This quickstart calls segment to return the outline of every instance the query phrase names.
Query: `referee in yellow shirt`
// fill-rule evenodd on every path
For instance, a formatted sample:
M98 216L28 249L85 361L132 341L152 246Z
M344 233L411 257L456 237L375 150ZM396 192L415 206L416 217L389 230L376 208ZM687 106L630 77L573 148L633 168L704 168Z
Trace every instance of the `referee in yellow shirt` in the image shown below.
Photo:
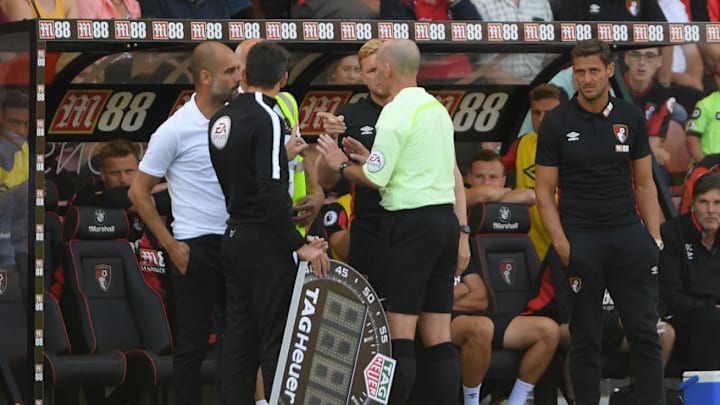
M445 107L423 89L417 86L416 77L420 64L420 53L415 43L408 40L392 40L384 43L377 53L378 80L390 93L392 101L385 106L376 124L377 135L371 153L351 137L343 139L344 154L331 137L324 135L319 138L319 149L329 165L351 181L379 189L381 196L381 205L386 212L381 224L382 246L380 265L373 286L385 300L392 341L392 351L397 363L389 404L406 404L415 376L415 357L413 340L418 326L431 363L428 368L432 374L428 379L434 386L428 388L434 398L428 398L428 404L455 404L460 380L458 359L450 338L450 316L453 300L453 277L456 267L460 227L454 212L455 160L453 123Z

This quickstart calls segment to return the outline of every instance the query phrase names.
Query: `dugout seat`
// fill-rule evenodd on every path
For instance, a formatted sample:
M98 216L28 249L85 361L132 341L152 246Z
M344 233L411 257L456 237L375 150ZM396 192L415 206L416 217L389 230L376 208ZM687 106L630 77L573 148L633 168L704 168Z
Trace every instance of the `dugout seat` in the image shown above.
M495 203L483 203L475 206L469 216L471 252L482 278L486 284L488 296L488 310L514 315L524 312L528 302L531 298L541 269L541 265L529 235L530 219L528 207L523 204ZM516 378L523 352L515 350L493 349L490 366L485 379L489 384L483 383L483 390L492 386L492 381L507 385L508 379L511 383ZM535 386L535 404L557 403L556 384L544 377Z
M44 296L44 374L45 400L50 404L70 404L79 402L78 393L81 386L88 388L100 388L93 391L95 393L104 391L104 387L112 387L124 384L127 371L127 361L125 355L118 350L95 354L72 354L72 349L58 301L45 289ZM93 402L100 403L102 399L92 396ZM90 402L89 389L85 394Z
M65 265L66 285L63 296L68 295L68 299L63 299L63 313L66 317L72 345L78 353L91 354L121 351L127 358L127 383L132 386L151 387L170 382L171 378L173 342L163 301L160 295L146 284L127 238L129 227L127 216L123 210L92 207L71 207L66 214L63 226L63 239L67 248L67 257Z
M62 290L63 277L62 268L64 254L61 240L62 226L62 221L57 211L58 205L58 192L56 184L52 180L46 179L45 184L45 189L44 204L45 208L44 219L44 286L48 291L58 299Z
M12 403L25 403L22 398L23 387L19 384L26 379L29 371L26 367L28 363L27 354L27 307L22 286L27 282L21 279L20 273L14 265L12 266L0 266L0 324L2 324L2 339L0 339L0 403L5 397Z

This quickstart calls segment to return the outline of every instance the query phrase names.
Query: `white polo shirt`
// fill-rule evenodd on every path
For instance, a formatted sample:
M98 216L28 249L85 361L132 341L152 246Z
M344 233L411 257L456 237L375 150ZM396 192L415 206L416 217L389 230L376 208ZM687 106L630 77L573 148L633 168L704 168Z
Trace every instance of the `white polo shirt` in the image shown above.
M209 120L200 111L195 100L196 95L194 92L191 99L161 125L151 137L147 150L139 165L142 172L155 177L166 177L172 204L172 212L174 219L172 226L174 236L178 241L210 234L223 235L225 231L228 217L223 193L210 160L208 141L208 130Z

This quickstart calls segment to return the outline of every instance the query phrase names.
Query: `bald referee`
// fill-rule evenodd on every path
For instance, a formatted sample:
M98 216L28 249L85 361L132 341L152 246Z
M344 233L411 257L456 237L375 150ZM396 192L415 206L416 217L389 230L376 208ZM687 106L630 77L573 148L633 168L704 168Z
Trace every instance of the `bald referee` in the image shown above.
M420 63L420 53L415 43L408 40L392 40L384 43L377 53L378 80L389 92L393 100L385 106L376 124L376 136L371 153L358 141L350 137L343 139L344 154L330 136L322 135L319 140L319 148L329 166L351 181L380 190L382 207L386 210L381 226L382 251L378 253L381 258L373 286L386 301L393 353L397 363L389 404L406 404L415 378L415 357L413 340L418 326L431 362L429 380L435 385L428 390L435 396L427 399L430 404L455 404L459 385L459 367L457 355L450 341L450 313L453 301L453 275L456 269L459 234L459 223L453 211L455 176L454 131L452 121L445 107L422 88L417 87L416 77Z

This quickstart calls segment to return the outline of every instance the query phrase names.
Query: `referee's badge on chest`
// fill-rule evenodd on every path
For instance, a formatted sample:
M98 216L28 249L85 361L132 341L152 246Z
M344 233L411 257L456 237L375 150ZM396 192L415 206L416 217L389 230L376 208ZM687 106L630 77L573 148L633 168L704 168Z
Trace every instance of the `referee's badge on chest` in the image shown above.
M227 143L231 126L231 120L229 116L221 116L214 122L210 131L210 139L213 146L217 149L223 149Z

